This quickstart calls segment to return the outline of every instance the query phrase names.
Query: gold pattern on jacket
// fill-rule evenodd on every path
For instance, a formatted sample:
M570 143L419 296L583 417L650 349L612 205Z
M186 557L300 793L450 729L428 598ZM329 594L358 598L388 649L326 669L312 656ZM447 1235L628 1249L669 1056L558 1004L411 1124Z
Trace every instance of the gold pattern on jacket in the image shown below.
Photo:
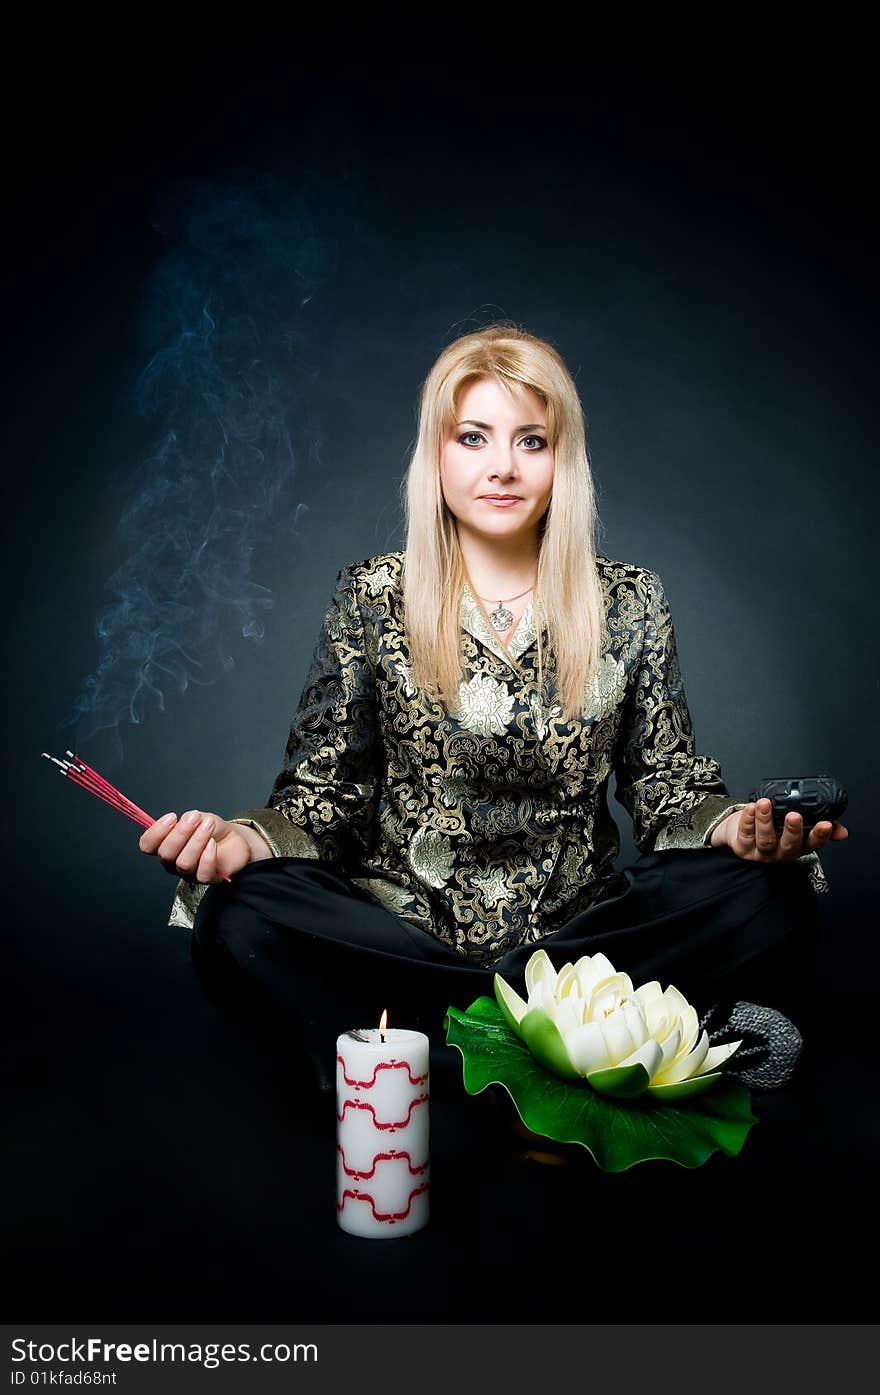
M517 945L537 942L598 900L614 876L620 835L606 803L609 778L615 776L615 800L629 813L639 853L708 846L712 829L726 814L745 805L729 795L716 759L697 753L669 608L659 575L643 567L597 555L608 629L600 663L586 689L579 719L565 722L556 697L553 655L542 633L545 693L538 686L536 625L531 600L505 645L466 582L459 608L465 673L451 714L414 687L402 611L403 550L371 558L340 570L267 806L233 816L262 833L274 855L326 859L382 906L473 962L488 966ZM205 886L181 880L169 923L191 928ZM815 852L801 858L816 892L828 889L819 860Z

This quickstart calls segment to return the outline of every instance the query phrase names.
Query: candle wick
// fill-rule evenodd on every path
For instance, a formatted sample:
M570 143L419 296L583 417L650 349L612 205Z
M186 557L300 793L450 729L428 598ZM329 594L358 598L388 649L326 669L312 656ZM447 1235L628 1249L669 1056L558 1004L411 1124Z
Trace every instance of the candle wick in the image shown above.
M385 1041L385 1035L384 1033L380 1033L381 1041L384 1045Z

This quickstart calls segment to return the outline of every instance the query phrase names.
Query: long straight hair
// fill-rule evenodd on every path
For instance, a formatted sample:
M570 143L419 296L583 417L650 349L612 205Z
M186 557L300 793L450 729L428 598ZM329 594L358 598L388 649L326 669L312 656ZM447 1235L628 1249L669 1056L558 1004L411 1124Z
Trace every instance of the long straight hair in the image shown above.
M473 382L491 378L513 395L530 388L546 407L548 444L555 453L551 503L539 523L537 579L532 606L538 635L539 687L544 691L543 627L555 665L556 696L566 719L574 719L584 708L587 686L598 668L605 631L605 612L594 543L596 521L595 493L588 455L583 408L569 371L555 347L511 322L499 322L457 339L441 351L420 390L417 440L405 478L403 507L406 519L406 553L403 572L403 597L413 683L449 711L455 707L464 675L459 608L466 575L455 519L443 496L440 465L442 449L456 419L459 395Z

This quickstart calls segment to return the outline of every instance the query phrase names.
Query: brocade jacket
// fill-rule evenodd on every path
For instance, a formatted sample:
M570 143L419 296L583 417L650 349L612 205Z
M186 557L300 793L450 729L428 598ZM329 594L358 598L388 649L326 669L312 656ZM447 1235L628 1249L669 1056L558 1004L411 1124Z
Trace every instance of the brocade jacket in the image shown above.
M615 799L630 816L639 853L709 846L712 829L727 813L745 806L726 790L717 759L698 753L682 680L670 610L659 575L639 565L596 556L607 620L607 636L578 720L565 721L555 696L554 661L545 630L542 637L546 699L538 689L536 625L531 600L505 645L466 582L460 607L464 676L453 713L423 698L413 685L402 608L403 551L392 551L340 569L286 744L283 764L264 808L243 810L231 819L260 831L274 855L326 859L389 911L440 939L462 957L487 967L520 943L536 943L602 897L615 873L620 834L606 803L609 779L615 776ZM206 885L180 880L168 924L190 928ZM828 889L818 855L803 855L814 891Z

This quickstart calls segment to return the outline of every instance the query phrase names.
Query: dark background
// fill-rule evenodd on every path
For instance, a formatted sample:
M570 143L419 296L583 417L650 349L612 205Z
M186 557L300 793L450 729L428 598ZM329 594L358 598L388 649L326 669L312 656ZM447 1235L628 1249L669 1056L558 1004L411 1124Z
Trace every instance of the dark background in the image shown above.
M849 1321L867 1317L853 1266L874 1225L873 1019L878 952L869 926L877 668L874 641L876 466L869 393L876 380L876 247L870 170L876 134L858 37L802 34L600 36L575 49L567 34L477 31L441 12L428 50L411 34L297 31L225 44L150 36L114 49L85 33L15 36L4 98L6 433L6 871L8 1317L122 1320L554 1321L643 1320L776 1319L780 1299L797 1301L800 1320ZM714 1157L695 1174L657 1163L618 1178L524 1161L486 1108L437 1063L432 1225L418 1237L372 1246L336 1232L332 1111L302 1097L283 1053L228 1020L201 990L189 961L188 932L166 926L174 882L137 850L138 828L60 779L39 754L74 744L60 724L98 661L95 622L107 605L106 581L131 552L118 520L152 468L156 429L133 410L133 387L146 362L151 297L173 250L173 216L194 189L222 210L231 189L262 190L283 228L284 189L303 193L320 267L305 307L289 269L252 306L263 333L289 321L297 337L294 465L251 558L249 577L273 596L261 642L248 643L218 614L226 668L78 745L79 752L151 813L265 804L325 605L340 566L405 544L398 494L414 439L416 391L438 352L457 333L506 316L557 344L584 400L606 554L657 569L670 598L699 749L719 757L729 788L741 797L763 775L833 772L848 786L850 840L822 855L829 879L821 976L829 1008L815 1089L806 1082L760 1104L761 1120L737 1161ZM200 388L185 382L177 407L185 414ZM618 806L625 864L634 849Z

